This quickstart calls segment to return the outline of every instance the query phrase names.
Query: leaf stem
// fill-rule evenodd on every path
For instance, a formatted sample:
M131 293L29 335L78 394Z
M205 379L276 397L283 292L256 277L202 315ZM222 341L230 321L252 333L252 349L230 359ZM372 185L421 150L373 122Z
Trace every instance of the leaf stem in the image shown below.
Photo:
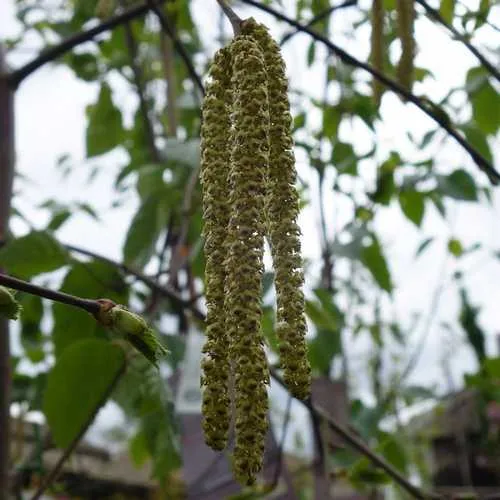
M241 29L241 25L243 21L226 2L225 0L217 0L218 3L226 16L230 22L232 26L235 37L240 33Z

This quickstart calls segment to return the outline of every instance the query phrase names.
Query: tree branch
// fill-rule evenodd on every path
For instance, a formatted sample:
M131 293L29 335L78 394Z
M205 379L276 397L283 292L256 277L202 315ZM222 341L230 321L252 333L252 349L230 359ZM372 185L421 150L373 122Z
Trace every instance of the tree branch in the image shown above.
M445 19L441 16L440 12L432 7L424 0L417 0L415 1L424 8L429 17L433 19L443 26L454 35L457 40L464 44L467 49L472 53L491 74L493 76L500 82L500 72L479 52L477 48L472 45L463 34L459 33L452 25L447 23Z
M308 34L315 40L322 43L336 55L345 63L364 70L398 94L412 103L433 120L451 136L466 150L477 165L488 177L492 184L497 185L500 181L500 175L488 161L454 129L445 117L439 114L434 110L439 109L437 105L429 101L421 99L401 86L397 82L376 70L370 65L354 57L332 42L327 38L285 15L268 6L254 0L241 0L243 3L251 5L274 16L276 18L285 22L294 27L299 31Z
M45 478L32 498L32 500L38 500L47 489L56 479L63 465L68 459L94 420L98 412L108 399L116 387L119 381L125 372L126 366L126 360L124 359L121 367L99 401L94 410L90 415L78 434L66 449L50 472Z
M75 47L93 39L98 35L103 33L144 14L149 10L148 4L140 4L127 10L120 14L110 18L91 29L76 34L64 40L59 44L44 50L34 59L20 68L10 73L9 78L9 83L15 88L28 76L45 64L54 60L71 50ZM167 0L157 0L163 3Z
M71 245L64 245L69 251L81 254L107 263L119 269L123 272L138 279L151 289L156 291L163 296L170 300L176 305L188 310L199 320L204 322L205 315L195 307L195 305L190 301L185 300L181 297L173 290L167 287L161 285L153 279L131 268L124 264L120 263L91 251Z
M147 4L157 17L164 32L171 38L175 48L183 60L187 68L193 82L203 96L204 94L204 87L202 81L195 68L190 56L182 43L175 34L174 30L170 25L170 23L165 14L159 7L158 0L147 0Z
M51 300L57 302L82 309L94 315L100 311L101 307L98 301L96 300L85 299L65 293L45 288L7 275L3 273L0 273L0 285L19 291Z

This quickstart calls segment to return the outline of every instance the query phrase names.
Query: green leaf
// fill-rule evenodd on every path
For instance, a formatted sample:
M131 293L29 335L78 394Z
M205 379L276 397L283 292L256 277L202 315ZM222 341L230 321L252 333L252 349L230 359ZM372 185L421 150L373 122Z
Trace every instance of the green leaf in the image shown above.
M362 248L361 253L361 261L370 272L377 283L381 288L389 293L392 293L393 287L391 278L387 263L377 238L373 237L372 243L369 245Z
M307 64L309 68L314 62L315 56L315 51L316 45L314 41L311 41L308 48L307 55Z
M477 201L478 198L476 185L474 180L469 173L462 169L459 169L446 176L438 176L438 188L444 195L458 200L469 201Z
M469 70L467 74L467 83L466 88L472 105L473 113L473 117L479 127L484 133L494 135L500 127L500 97L491 84L488 78L488 73L483 67L476 67Z
M67 263L67 252L48 232L38 231L34 231L23 237L11 240L4 246L0 250L0 267L5 269L11 274L24 279L28 279L39 274L53 271L63 266Z
M451 24L453 20L454 11L455 7L455 0L441 0L440 5L439 12L445 21L449 24Z
M124 353L121 348L106 341L97 339L88 339L75 343L65 351L49 374L48 378L43 407L54 441L59 448L66 448L75 439L84 428L90 424L99 408L105 403L108 391L124 367L125 359Z
M357 157L351 144L341 142L337 142L333 147L332 158L332 162L339 173L357 176Z
M459 127L465 134L467 140L488 162L493 163L493 159L490 147L487 141L484 131L475 126L469 124L469 125Z
M399 200L400 206L403 212L407 218L411 221L418 227L420 227L423 219L425 207L425 200L424 195L420 192L412 190L404 190L399 193Z
M102 83L100 92L96 104L87 106L87 110L88 123L86 135L86 145L87 157L91 157L101 155L122 144L125 138L125 132L122 123L122 117L121 112L113 103L111 94L111 90L107 83Z
M138 268L142 268L151 258L154 255L156 243L162 230L166 229L167 219L167 211L165 208L165 200L163 196L156 193L147 197L140 207L132 220L126 236L124 247L124 258L125 262Z

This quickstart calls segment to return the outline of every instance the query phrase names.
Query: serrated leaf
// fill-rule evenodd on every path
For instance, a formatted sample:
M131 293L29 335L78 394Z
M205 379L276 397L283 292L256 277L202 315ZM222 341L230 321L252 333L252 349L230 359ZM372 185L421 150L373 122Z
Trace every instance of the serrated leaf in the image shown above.
M102 83L99 95L96 104L87 106L87 111L88 122L86 134L86 145L87 157L91 157L101 155L113 149L117 146L122 144L125 138L125 132L122 123L122 117L121 112L112 101L111 90L107 83Z
M44 399L43 410L48 422L54 441L58 447L66 448L90 422L98 410L105 402L105 397L110 387L119 375L124 366L125 358L123 350L119 347L106 341L97 339L88 339L76 343L69 347L59 359L49 374Z
M11 240L4 246L0 248L0 267L5 269L11 274L24 279L28 279L39 274L53 271L65 265L68 257L67 252L48 232L40 231L33 231L25 236Z
M469 98L472 105L473 117L479 127L484 133L494 135L500 127L500 96L488 80L488 73L481 67L477 68L472 68L467 75L467 82L470 88L472 82L478 81L477 87L469 89Z
M468 125L466 126L462 126L461 128L465 134L467 140L488 162L493 163L493 159L490 147L487 141L486 136L483 131L476 127L477 126Z
M423 219L425 207L425 199L424 195L420 192L412 190L404 190L399 193L399 200L400 206L402 210L406 217L418 227L420 227Z

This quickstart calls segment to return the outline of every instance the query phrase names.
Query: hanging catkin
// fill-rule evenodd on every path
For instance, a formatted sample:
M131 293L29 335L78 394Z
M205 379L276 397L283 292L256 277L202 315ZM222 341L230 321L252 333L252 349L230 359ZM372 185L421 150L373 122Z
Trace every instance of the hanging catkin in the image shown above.
M384 42L384 7L383 0L373 0L371 12L371 52L370 59L374 68L381 73L384 73L384 53L385 49ZM383 84L377 79L373 77L372 82L372 93L375 104L378 107L385 89Z
M268 404L267 387L269 375L261 325L261 296L263 265L263 248L265 229L264 209L269 158L269 108L266 73L263 54L256 42L241 34L230 45L232 61L233 115L230 186L230 197L231 213L229 225L229 257L227 262L226 301L226 310L231 356L235 369L236 442L233 454L233 469L236 478L243 484L252 484L255 480L255 475L262 467L264 444L268 426L267 417Z
M207 308L206 331L207 338L204 348L205 357L202 363L203 407L203 426L206 443L215 450L222 450L226 445L230 419L228 385L230 366L228 354L229 339L227 334L224 308L226 271L223 264L226 257L227 231L229 220L229 206L226 201L229 187L230 137L230 56L228 48L223 48L216 54L210 70L211 82L208 86L202 109L201 152L201 181L203 193L204 245L206 264L205 275L206 279L205 288Z
M401 44L401 54L397 69L398 82L408 91L412 90L414 75L414 61L415 51L414 28L414 21L415 13L413 0L396 0L398 33Z
M300 232L297 224L298 208L290 114L284 64L278 47L264 27L249 19L241 23L241 32L228 47L217 53L211 71L211 81L203 106L202 145L202 171L204 232L206 261L207 339L202 367L204 431L207 444L216 449L225 447L230 419L228 385L230 371L234 381L235 443L233 454L233 472L239 483L252 485L263 465L264 445L268 427L268 396L269 372L261 327L262 310L261 305L264 237L267 233L271 245L276 277L277 305L277 331L280 341L280 351L285 380L292 394L300 398L307 398L310 386L310 370L306 352L302 262L300 252Z
M288 97L288 84L285 72L285 64L278 45L272 38L264 25L256 23L254 19L248 19L242 25L242 33L247 33L257 41L264 54L267 73L271 120L270 125L270 156L266 198L267 232L273 259L277 300L277 335L280 342L280 350L281 364L284 369L284 378L293 396L304 400L310 392L310 368L306 354L306 324L304 313L303 277L299 227L297 221L299 210L299 200L295 185L296 179L295 162L291 132L292 119Z

